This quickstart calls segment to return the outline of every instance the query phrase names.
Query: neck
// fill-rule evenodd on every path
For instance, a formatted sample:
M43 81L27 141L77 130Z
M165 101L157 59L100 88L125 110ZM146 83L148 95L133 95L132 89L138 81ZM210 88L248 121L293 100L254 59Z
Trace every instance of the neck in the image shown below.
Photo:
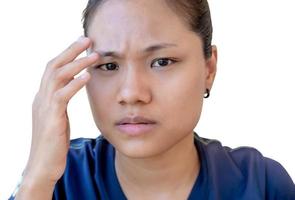
M179 189L183 186L183 191L187 191L184 193L189 193L195 181L199 171L200 165L197 151L194 144L194 134L189 134L187 136L167 151L153 157L141 159L136 159L128 157L116 151L115 166L119 181L125 194L130 192L139 194L142 196L144 191L156 194L164 194L162 193L172 194L171 191L180 191Z

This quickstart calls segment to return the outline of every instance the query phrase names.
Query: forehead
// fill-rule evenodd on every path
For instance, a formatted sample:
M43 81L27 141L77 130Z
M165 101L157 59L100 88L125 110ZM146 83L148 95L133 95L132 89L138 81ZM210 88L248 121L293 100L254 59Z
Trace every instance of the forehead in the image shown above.
M196 34L190 31L188 26L181 17L171 10L164 0L108 0L99 7L93 16L88 28L88 36L94 41L94 45L105 46L116 48L123 47L125 48L139 46L147 46L147 43L166 42L175 43L179 42L184 43L184 39L192 36L196 37Z
M158 24L164 24L164 23L172 25L178 25L182 24L182 25L186 26L186 22L185 24L183 19L182 21L176 13L172 11L168 5L165 0L107 0L99 6L94 16L94 19L97 18L101 24L108 25L112 26L115 22L118 25L119 22L122 26L126 25L130 26L135 25L148 25L149 23Z

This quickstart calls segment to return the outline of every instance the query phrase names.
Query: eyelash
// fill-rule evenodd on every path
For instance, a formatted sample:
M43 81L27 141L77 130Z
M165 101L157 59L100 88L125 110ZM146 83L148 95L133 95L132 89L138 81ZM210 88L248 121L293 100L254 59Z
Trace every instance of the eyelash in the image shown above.
M174 64L175 63L179 61L173 58L167 58L163 57L165 58L158 58L152 61L152 65L157 62L161 60L164 60L169 62L170 60L170 64L165 65L167 66L168 65ZM106 64L102 64L94 67L96 68L94 69L99 69L103 71L115 71L113 70L102 69L103 66L106 66L110 64L114 64L116 63L104 63ZM119 65L118 67L117 63L115 67L116 69L114 70L118 70ZM165 66L161 66L161 67L165 67Z

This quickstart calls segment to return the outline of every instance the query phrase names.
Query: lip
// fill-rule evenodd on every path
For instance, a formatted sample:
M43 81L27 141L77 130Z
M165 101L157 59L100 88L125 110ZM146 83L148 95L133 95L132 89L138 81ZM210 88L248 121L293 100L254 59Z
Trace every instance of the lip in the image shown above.
M132 124L155 124L156 122L156 121L140 116L135 116L131 117L126 117L120 120L115 123L117 125Z
M138 136L152 131L152 129L154 129L157 123L156 121L140 116L135 116L133 117L126 117L116 122L115 124L118 130L122 133L126 134L130 136Z

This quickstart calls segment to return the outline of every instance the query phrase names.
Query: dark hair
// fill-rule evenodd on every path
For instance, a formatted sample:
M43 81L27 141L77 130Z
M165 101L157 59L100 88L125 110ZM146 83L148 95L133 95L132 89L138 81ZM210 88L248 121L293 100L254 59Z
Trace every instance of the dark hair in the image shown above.
M200 36L203 44L203 52L206 59L211 57L211 49L212 33L213 31L209 6L207 0L165 0L169 7L184 19L186 23L190 26L191 30L196 33ZM90 21L98 7L107 0L89 0L87 5L83 12L82 23L83 23L84 35L87 36L88 34L88 28Z

